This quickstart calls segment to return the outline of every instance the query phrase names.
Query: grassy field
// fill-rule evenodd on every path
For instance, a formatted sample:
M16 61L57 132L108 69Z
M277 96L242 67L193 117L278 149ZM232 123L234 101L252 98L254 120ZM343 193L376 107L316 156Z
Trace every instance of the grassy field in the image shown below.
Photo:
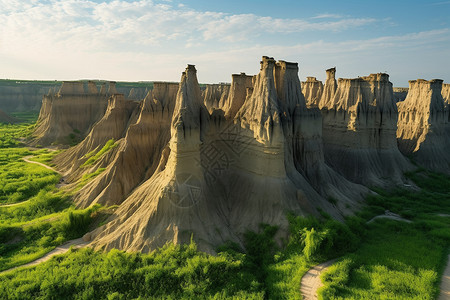
M300 299L300 281L305 272L313 265L334 258L339 260L323 276L325 285L320 292L321 299L433 299L437 296L439 281L448 251L450 240L450 218L436 214L450 214L450 177L419 170L408 175L422 189L418 191L395 190L388 192L376 189L378 195L368 197L366 206L361 212L341 223L326 217L320 220L289 215L291 235L281 248L275 243L276 227L262 224L259 232L247 232L244 237L245 250L231 243L218 247L216 256L198 252L195 243L181 246L168 245L149 254L127 253L115 250L105 253L86 249L72 250L37 266L0 275L0 299L265 299ZM0 201L0 271L29 262L43 255L65 241L81 236L105 217L104 209L96 206L83 210L75 210L70 199L71 195L57 189L55 185L60 179L58 174L40 166L24 162L22 157L34 155L29 159L49 164L56 153L43 149L34 152L22 146L21 138L26 137L32 129L32 123L2 127L0 155L0 191L3 196ZM400 214L412 223L379 219L367 225L368 220L387 211ZM116 144L112 139L104 149L91 153L92 163ZM79 185L84 185L97 174L89 174L80 180ZM21 203L20 205L4 207L6 203Z
M368 207L358 215L363 220L367 220L387 210L397 213L413 222L411 223L380 219L363 227L361 243L356 251L343 257L323 275L324 287L320 292L321 299L435 299L439 292L439 283L446 260L450 243L450 218L442 215L450 215L450 177L427 172L422 170L408 174L422 190L416 192L401 190L386 192L378 190L379 196L373 196L368 198Z
M27 123L12 126L6 125L0 125L0 243L0 271L29 262L40 257L65 241L79 237L85 233L94 218L99 213L100 207L95 207L81 211L73 209L69 195L58 190L54 185L60 181L60 175L42 166L26 162L22 159L28 156L32 160L48 163L57 152L50 152L45 149L33 151L23 147L21 141L30 135L34 125Z

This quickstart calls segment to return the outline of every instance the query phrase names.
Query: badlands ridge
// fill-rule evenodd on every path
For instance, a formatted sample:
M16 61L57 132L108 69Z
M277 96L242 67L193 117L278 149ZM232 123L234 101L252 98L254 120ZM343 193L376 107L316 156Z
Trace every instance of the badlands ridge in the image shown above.
M44 96L37 126L32 141L33 145L49 145L53 143L66 143L78 139L82 141L58 155L54 161L68 185L75 193L74 199L77 206L83 208L97 203L108 206L119 205L106 224L84 236L96 248L147 252L168 242L185 243L194 238L201 250L213 252L216 246L231 241L242 245L242 235L248 230L257 230L261 222L279 226L279 240L288 233L287 213L319 216L326 213L339 220L359 208L370 187L388 187L410 185L403 174L416 168L409 160L434 171L449 172L450 156L448 151L450 86L439 81L411 80L409 90L394 90L387 74L379 73L353 79L335 79L336 68L326 70L327 78L324 84L312 77L300 84L298 64L262 57L259 75L233 74L231 84L211 84L201 91L195 67L189 64L178 83L155 82L143 100L130 100L117 92L113 83L98 90L96 83L64 82L58 92ZM85 185L79 183L86 177L94 178Z

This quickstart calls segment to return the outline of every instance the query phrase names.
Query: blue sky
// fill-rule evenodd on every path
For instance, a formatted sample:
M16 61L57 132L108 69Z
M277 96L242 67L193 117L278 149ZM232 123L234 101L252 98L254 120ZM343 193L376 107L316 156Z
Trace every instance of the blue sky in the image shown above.
M450 1L286 1L250 1L240 0L216 1L196 0L192 1L120 0L110 1L88 0L0 0L0 78L75 80L79 79L140 80L144 81L157 80L178 81L187 63L197 65L199 81L207 83L230 81L232 73L256 74L259 70L259 61L262 55L299 63L301 80L312 75L323 81L326 68L337 66L337 77L356 77L378 72L387 72L395 86L407 86L407 80L422 78L427 79L440 78L450 82Z

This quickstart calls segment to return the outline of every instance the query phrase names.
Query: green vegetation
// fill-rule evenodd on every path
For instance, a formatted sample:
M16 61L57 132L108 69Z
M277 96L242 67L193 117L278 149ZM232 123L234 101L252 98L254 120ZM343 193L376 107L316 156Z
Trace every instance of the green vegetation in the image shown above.
M96 153L95 154L96 150L94 150L85 155L86 158L88 158L82 166L87 166L92 165L102 156L110 150L114 148L118 145L115 141L114 139L111 139L106 142L106 143L101 150Z
M420 191L395 190L391 191L376 190L377 194L368 197L366 206L361 212L341 223L331 219L325 212L322 219L289 215L290 233L288 240L279 239L277 227L262 224L259 231L245 233L242 246L230 243L218 248L215 257L198 251L195 243L179 246L167 245L149 254L130 253L114 250L107 253L87 249L73 250L29 269L20 269L0 275L0 299L197 299L300 299L300 281L305 272L313 265L337 257L337 261L323 276L324 285L319 296L323 299L432 299L436 297L440 278L450 243L450 218L436 214L450 214L450 177L421 170L407 174L421 189ZM82 210L73 209L69 194L55 188L59 175L40 166L24 162L22 158L33 155L29 159L49 164L56 153L44 149L37 151L17 147L0 149L0 232L0 271L24 264L40 257L65 241L79 237L99 224L104 224L111 210L95 206ZM17 140L30 132L30 127L15 126L1 127L6 134L0 136L0 141L10 140L11 146L21 145ZM86 155L86 166L92 165L118 144L110 139L101 150L97 149ZM385 219L377 219L367 224L374 216L383 214L387 209L413 222L409 223ZM105 168L99 168L92 173L83 175L78 185L77 190L102 172ZM17 205L7 207L1 204L21 202ZM337 200L330 198L331 204Z
M38 266L34 270L26 272L19 272L5 276L7 280L1 280L0 298L17 299L124 299L187 299L210 298L221 299L231 297L238 299L263 299L263 292L258 292L259 288L254 275L246 271L244 255L232 255L225 252L215 256L208 255L197 251L195 243L182 246L167 245L154 253L147 254L129 253L113 250L108 253L95 252L90 249L77 250Z
M6 124L0 123L0 149L4 148L15 147L22 145L24 140L30 136L33 129L34 129L34 125L31 125L27 123L15 124Z
M24 148L10 148L0 150L0 204L21 202L30 198L38 194L45 187L54 185L60 181L60 175L39 165L28 163L22 160L25 157L33 153Z
M83 210L75 210L71 203L69 194L57 190L55 185L60 179L60 175L42 166L24 161L24 157L39 162L48 163L57 152L44 149L37 151L16 147L18 148L0 148L0 271L27 263L40 257L67 240L80 237L87 232L93 221L100 216L104 219L104 214L102 209L96 206ZM32 126L20 124L13 126L2 126L0 140L1 144L12 146L19 145L18 139L26 137L31 131Z
M32 124L33 124L37 121L39 114L38 112L33 111L30 111L26 112L15 112L11 113L12 116L16 118L25 123Z
M448 252L450 241L450 218L437 214L450 214L450 177L420 170L407 175L423 190L417 191L396 190L389 192L377 190L379 195L368 197L368 207L358 215L361 227L360 232L364 239L355 252L344 256L323 275L324 286L320 292L322 299L433 299L438 295L439 287L439 281ZM412 223L401 222L385 219L379 219L369 225L364 222L386 210L399 214L405 218L410 219Z

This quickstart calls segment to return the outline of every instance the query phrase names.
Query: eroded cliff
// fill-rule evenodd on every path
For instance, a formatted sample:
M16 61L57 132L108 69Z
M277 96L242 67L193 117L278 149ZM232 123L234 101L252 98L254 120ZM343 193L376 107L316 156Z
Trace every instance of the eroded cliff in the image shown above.
M427 168L446 173L449 173L450 168L450 157L448 149L449 143L449 139L447 127L448 121L448 113L446 107L446 103L441 93L443 81L437 79L428 81L421 79L409 81L409 91L405 100L398 103L399 117L397 134L399 149L406 155L411 155L420 164Z

